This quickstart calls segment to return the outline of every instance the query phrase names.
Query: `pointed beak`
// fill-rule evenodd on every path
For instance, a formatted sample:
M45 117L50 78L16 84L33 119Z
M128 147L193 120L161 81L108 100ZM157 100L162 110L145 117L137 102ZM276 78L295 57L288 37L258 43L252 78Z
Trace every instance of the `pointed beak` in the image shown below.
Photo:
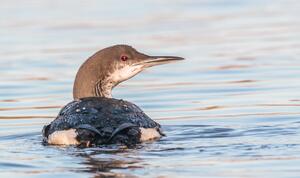
M143 60L136 63L133 65L141 65L145 68L146 68L158 65L165 64L178 61L184 60L184 58L175 56L149 56L149 58L143 59Z

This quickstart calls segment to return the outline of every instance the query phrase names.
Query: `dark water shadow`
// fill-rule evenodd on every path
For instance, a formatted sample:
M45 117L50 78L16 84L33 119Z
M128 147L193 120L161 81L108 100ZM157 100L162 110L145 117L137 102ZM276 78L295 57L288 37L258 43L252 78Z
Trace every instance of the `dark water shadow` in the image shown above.
M224 137L230 136L230 132L234 132L234 129L217 127L208 125L168 125L163 127L167 135L160 140L143 143L138 145L134 148L129 149L121 146L106 146L90 148L74 148L67 152L76 158L84 160L79 164L84 166L84 168L71 170L77 172L89 173L96 177L135 177L131 173L132 171L141 169L142 170L147 166L145 158L150 156L150 157L154 158L158 156L163 157L170 156L177 154L196 149L201 149L198 147L192 148L182 147L176 144L179 141L190 141L194 139Z
M18 163L4 162L1 161L0 163L0 167L3 169L17 169L15 168L19 169L22 169L35 168L34 166L25 164Z
M118 146L114 145L90 148L65 147L65 148L53 146L40 146L41 155L53 149L56 150L48 156L61 156L63 160L69 155L74 159L75 165L70 167L66 167L67 170L76 173L89 174L93 177L134 177L134 174L146 169L151 159L171 158L178 157L178 155L202 159L202 158L229 157L234 157L251 159L258 158L264 158L272 152L274 158L285 154L284 150L295 150L300 148L300 144L292 142L281 142L263 143L264 139L271 136L279 136L283 134L298 134L299 122L292 122L294 123L271 125L255 125L240 128L233 126L209 125L164 125L163 128L167 136L157 141L143 143L138 145L134 148L128 149L122 146ZM22 143L25 140L33 140L35 144L42 144L41 139L40 132L33 132L26 134L17 134L4 136L0 137L0 141L13 140L21 140ZM0 163L0 167L31 169L37 169L34 167L27 167L31 164L25 165L12 163L4 161ZM254 138L259 140L259 142L250 142L246 137Z
M231 137L235 137L242 136L241 133L236 132L236 130L232 128L222 127L210 125L168 125L163 127L169 137L166 137L166 140L175 141L190 140L194 139L209 138L214 138ZM172 132L169 135L168 132Z
M27 139L34 136L41 134L41 132L29 132L31 133L26 133L14 134L10 135L0 136L0 141L10 140L23 139Z
M118 146L114 145L112 146L106 146L90 148L74 148L74 151L70 152L72 156L84 159L80 164L85 168L71 170L75 172L91 173L95 178L102 177L134 177L129 170L144 168L140 164L142 160L137 158L133 158L132 155L139 151L137 150L143 148L139 145L132 149L125 148L124 146ZM122 172L129 172L127 173L119 173L115 170L122 170Z

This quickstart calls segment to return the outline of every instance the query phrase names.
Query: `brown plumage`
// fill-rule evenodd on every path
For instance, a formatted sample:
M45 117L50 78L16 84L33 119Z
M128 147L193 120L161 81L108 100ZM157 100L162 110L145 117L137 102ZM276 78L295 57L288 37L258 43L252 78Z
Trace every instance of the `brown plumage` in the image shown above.
M129 102L112 98L111 93L112 89L121 82L126 80L132 77L146 68L156 65L168 63L174 61L182 60L184 58L171 56L149 56L139 52L127 45L116 45L99 51L85 61L78 71L74 84L73 93L74 101L66 105L60 112L56 119L48 125L44 127L43 131L44 141L49 144L70 144L90 146L91 145L99 145L117 143L128 145L133 145L142 141L159 138L163 135L161 131L160 125L151 119L137 106Z

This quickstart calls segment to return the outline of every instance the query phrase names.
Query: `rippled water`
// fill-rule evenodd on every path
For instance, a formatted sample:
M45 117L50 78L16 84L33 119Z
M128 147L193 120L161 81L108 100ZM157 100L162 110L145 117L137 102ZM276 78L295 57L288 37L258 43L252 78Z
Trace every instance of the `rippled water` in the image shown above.
M300 58L300 2L296 0L244 0L187 0L143 1L131 0L125 1L58 1L54 0L34 1L3 0L0 7L0 164L0 177L99 177L104 176L195 177L300 177ZM138 149L124 149L113 147L79 149L72 147L42 146L41 128L55 117L61 107L72 99L72 85L77 68L85 59L96 51L107 46L119 43L129 44L146 53L157 55L165 54L184 56L187 60L183 62L153 68L120 85L114 92L114 97L128 100L137 104L151 117L162 124L167 136L157 142L141 144Z

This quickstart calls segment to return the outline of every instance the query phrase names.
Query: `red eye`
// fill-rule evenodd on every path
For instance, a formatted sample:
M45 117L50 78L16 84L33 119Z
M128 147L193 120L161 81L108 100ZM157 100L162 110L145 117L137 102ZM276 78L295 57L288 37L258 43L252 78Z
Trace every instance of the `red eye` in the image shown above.
M123 55L123 57L122 55L120 59L123 61L124 61L128 60L128 56Z

